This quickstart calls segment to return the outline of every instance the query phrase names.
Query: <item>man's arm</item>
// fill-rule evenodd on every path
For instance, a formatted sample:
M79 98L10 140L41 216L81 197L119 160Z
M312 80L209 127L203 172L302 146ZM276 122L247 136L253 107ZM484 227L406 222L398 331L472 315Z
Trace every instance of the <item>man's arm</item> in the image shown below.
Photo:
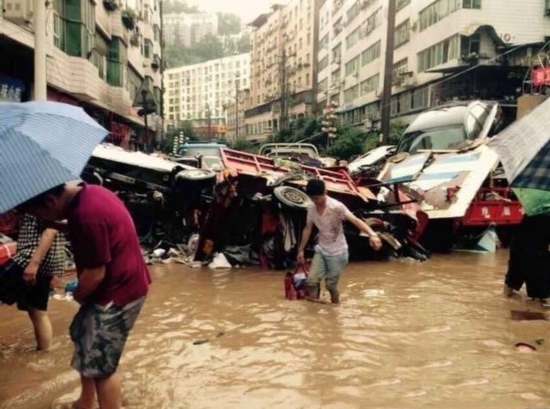
M378 234L369 226L363 221L351 213L347 213L345 217L350 222L356 226L359 230L363 232L369 236L369 242L371 246L374 250L379 250L382 246L382 242Z
M304 253L305 248L311 236L312 229L313 223L309 222L308 222L305 227L302 233L302 236L300 245L298 251L298 255L297 260L301 263L305 262Z
M51 247L59 231L52 229L46 229L42 234L40 239L38 245L34 251L32 256L27 266L24 271L23 279L28 283L34 285L36 284L36 276L38 272L43 259L47 254Z
M58 231L66 231L68 227L67 219L62 221L44 222L42 222L42 224L51 229L54 229Z
M105 265L99 267L91 269L84 269L79 275L78 281L78 285L73 295L74 299L81 304L85 303L87 298L88 298L96 291L98 287L104 279L106 271Z

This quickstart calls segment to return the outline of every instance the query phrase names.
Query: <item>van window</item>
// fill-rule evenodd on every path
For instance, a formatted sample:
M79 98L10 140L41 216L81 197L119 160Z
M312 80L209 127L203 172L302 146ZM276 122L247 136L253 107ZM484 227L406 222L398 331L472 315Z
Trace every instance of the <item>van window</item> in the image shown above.
M405 152L414 154L421 150L457 150L468 139L462 124L454 125L423 130L406 133L403 137L399 144L398 152Z

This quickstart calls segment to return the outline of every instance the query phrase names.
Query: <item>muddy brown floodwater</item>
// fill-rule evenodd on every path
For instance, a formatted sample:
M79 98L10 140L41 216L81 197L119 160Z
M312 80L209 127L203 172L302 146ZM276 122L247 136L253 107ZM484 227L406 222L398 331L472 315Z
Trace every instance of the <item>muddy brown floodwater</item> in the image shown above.
M342 305L337 306L283 300L283 273L248 270L221 271L193 270L177 265L157 266L152 269L155 281L145 308L128 344L121 369L124 376L125 406L129 408L158 409L194 408L360 408L393 409L426 408L449 409L457 408L506 409L550 407L548 338L548 321L511 321L511 309L540 311L540 307L526 300L506 300L501 297L502 280L508 254L502 252L496 255L455 254L435 257L426 263L404 261L352 264L346 269L342 284ZM32 352L33 339L26 317L12 308L0 307L0 409L50 409L53 400L76 391L77 377L67 366L72 352L66 329L76 306L66 301L51 301L51 312L56 334L54 351L44 354ZM537 352L521 353L514 350L516 342L536 343L542 343Z

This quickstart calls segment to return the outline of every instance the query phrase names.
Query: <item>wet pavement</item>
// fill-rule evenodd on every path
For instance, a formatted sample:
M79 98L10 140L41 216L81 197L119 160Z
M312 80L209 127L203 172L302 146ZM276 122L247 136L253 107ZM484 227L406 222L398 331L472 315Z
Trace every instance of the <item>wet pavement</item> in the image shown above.
M501 294L507 254L502 252L496 255L455 254L435 257L427 263L404 261L352 264L346 270L342 283L342 306L283 300L283 273L248 270L221 271L193 270L177 265L158 266L153 269L155 281L145 308L129 342L121 368L124 378L125 406L129 408L160 409L193 408L365 408L388 409L430 408L447 409L459 408L508 409L550 407L549 372L550 368L548 326L546 321L511 321L511 309L542 311L536 304L523 300L505 300ZM66 327L77 306L66 301L51 301L51 311L56 337L53 351L45 354L33 352L33 338L29 322L24 315L11 308L0 306L0 409L50 409L53 400L76 390L77 376L68 367L71 351ZM534 354L514 351L515 342L542 343Z

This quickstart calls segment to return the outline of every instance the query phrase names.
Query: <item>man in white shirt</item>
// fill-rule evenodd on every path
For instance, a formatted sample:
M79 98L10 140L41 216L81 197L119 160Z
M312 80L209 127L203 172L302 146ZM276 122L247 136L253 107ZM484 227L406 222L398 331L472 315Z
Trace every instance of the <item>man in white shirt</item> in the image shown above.
M315 254L312 262L308 279L309 298L316 300L320 297L320 282L324 278L333 303L338 304L340 299L338 288L338 283L342 270L348 263L348 245L344 235L343 222L347 220L369 236L369 242L372 248L377 251L383 246L380 237L364 222L351 213L344 204L328 196L325 184L322 180L314 179L308 182L306 192L313 202L308 209L306 226L303 232L298 254L298 263L304 263L304 250L310 238L313 225L319 229L319 241L315 249Z

